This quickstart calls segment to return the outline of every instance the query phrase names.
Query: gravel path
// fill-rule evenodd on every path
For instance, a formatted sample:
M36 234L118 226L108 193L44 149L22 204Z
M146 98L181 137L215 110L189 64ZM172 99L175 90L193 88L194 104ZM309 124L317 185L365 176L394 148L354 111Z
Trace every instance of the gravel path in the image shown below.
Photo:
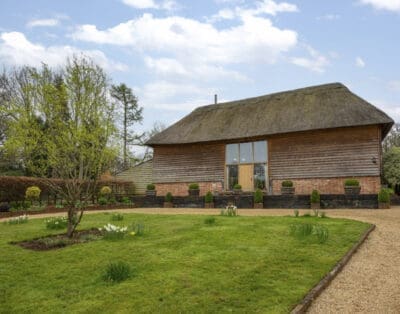
M314 302L308 312L315 313L400 313L400 207L394 207L389 210L326 210L328 217L341 217L374 223L376 228L339 275L334 279L330 285ZM219 209L189 209L137 208L133 209L109 210L112 212L162 214L202 214L206 215L219 214ZM263 210L241 209L239 215L262 216L268 215L272 216L293 215L293 210ZM33 215L29 218L40 218L52 216L62 216L66 213ZM91 211L85 213L92 214L105 211Z

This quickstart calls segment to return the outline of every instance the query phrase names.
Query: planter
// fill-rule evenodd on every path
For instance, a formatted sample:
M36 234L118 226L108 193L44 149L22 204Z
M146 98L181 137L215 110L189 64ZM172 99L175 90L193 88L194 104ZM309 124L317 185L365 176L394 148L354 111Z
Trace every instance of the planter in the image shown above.
M146 190L146 196L149 197L156 197L156 192L158 191L154 190Z
M205 208L210 208L208 209L214 208L214 203L212 202L210 203L205 203Z
M263 209L263 203L254 203L254 209Z
M379 205L379 209L390 209L390 204L389 202L385 203L379 202L378 205Z
M164 202L163 205L164 208L173 208L173 203L171 202Z
M196 197L200 196L199 195L200 190L198 189L189 189L188 192L189 196Z
M345 186L344 189L345 195L359 195L360 193L361 187L359 186Z
M311 203L311 209L320 209L320 203Z
M233 190L234 194L241 194L242 193L242 189L235 189Z
M294 195L295 191L295 188L293 187L281 187L281 194L284 195Z

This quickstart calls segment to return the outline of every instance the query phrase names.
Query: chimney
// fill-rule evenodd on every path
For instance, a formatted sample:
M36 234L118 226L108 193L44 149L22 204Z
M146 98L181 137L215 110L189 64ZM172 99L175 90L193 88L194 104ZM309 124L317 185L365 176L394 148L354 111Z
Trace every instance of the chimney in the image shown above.
M215 94L214 97L214 103L216 106L217 102L217 94Z

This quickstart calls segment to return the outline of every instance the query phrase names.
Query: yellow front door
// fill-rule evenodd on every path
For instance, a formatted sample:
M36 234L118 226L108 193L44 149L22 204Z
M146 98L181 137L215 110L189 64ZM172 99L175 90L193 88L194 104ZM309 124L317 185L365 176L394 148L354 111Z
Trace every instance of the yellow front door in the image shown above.
M243 191L252 191L254 190L253 179L253 165L251 164L248 164L244 165L239 165L239 172L238 179Z

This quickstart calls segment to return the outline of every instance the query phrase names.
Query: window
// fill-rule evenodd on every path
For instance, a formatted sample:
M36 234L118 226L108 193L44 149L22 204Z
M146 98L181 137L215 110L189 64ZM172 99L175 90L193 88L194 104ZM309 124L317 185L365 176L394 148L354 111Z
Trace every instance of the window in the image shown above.
M237 144L229 144L227 145L226 146L226 164L234 164L239 163L239 145Z
M236 183L237 185L238 183L238 166L236 165L229 165L227 167L228 189L231 190L232 190Z
M252 163L253 161L253 156L252 143L240 143L240 163Z
M266 168L265 164L254 164L254 189L265 189L266 187Z
M267 161L267 145L266 141L259 141L253 143L254 147L254 162L262 163Z

